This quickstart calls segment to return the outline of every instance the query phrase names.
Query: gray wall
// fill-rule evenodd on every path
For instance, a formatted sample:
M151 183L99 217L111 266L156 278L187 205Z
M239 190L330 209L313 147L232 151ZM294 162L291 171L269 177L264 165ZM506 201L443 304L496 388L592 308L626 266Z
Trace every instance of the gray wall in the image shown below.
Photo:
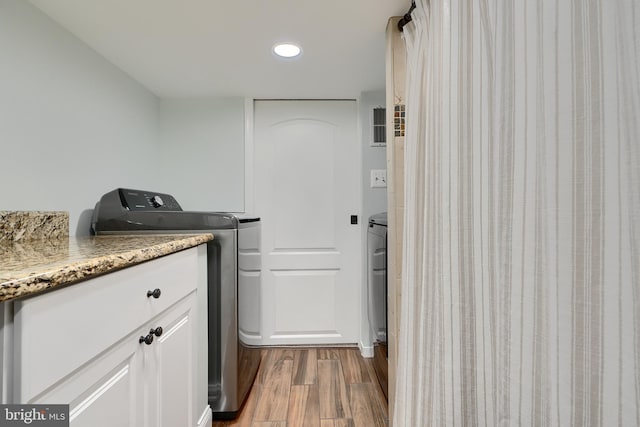
M239 97L191 100L161 100L161 163L164 167L159 180L162 186L156 186L155 190L167 192L175 196L184 209L240 212L244 210L244 149L244 98Z
M70 234L76 235L88 234L91 211L100 196L118 186L161 191L173 194L185 209L239 211L244 210L244 99L240 97L197 100L160 100L154 95L27 2L19 0L0 0L0 181L0 210L61 210L70 212Z
M362 162L363 166L362 170L363 190L363 221L367 220L370 215L386 211L387 205L386 188L370 188L370 169L386 169L386 147L373 147L370 145L371 139L371 116L373 107L385 107L385 90L370 92L362 92L360 99L360 121L362 125Z
M363 224L367 224L369 216L386 211L387 207L387 201L386 188L370 188L370 169L386 169L386 147L374 147L370 146L371 138L371 131L372 111L373 107L385 106L386 98L385 91L362 92L359 102L359 115L362 138L361 144L362 154L362 175L363 197L362 220ZM362 317L360 347L365 355L372 355L372 339L368 325L367 308L368 295L367 288L367 231L368 227L364 226L362 238L362 257L363 261L362 270L362 288L361 309Z
M88 222L85 214L78 231L78 222L84 210L93 208L98 196L118 186L128 186L146 188L152 185L154 177L153 167L158 158L158 99L27 2L22 0L0 0L0 165L0 210L69 210L71 234L88 234Z

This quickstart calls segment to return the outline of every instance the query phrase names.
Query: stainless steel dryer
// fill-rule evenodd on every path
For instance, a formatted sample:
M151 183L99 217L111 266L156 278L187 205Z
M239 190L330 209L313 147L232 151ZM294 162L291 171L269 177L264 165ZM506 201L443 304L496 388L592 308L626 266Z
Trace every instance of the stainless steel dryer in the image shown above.
M184 211L172 195L147 191L118 188L102 196L95 208L91 225L93 234L130 234L211 232L215 238L207 244L208 340L208 397L214 419L227 419L236 417L252 385L260 363L260 349L253 348L244 342L242 337L251 333L243 333L241 309L254 311L261 309L239 301L239 295L247 292L247 285L259 292L260 262L260 219L249 216L239 216L229 213ZM247 280L255 280L259 283L242 283Z
M368 318L374 345L374 368L385 397L388 393L388 357L387 334L387 212L373 215L369 218L367 238L368 268Z

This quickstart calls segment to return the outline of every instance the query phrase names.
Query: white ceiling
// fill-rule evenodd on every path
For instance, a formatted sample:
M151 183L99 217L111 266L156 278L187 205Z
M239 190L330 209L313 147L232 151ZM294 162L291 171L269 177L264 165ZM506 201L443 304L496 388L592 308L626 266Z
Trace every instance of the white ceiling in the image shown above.
M404 14L409 8L410 0L246 0L242 1L218 0L31 0L32 3L107 59L157 95L164 98L184 98L218 96L243 96L259 98L356 98L363 91L384 89L385 63L385 30L388 18ZM281 41L299 42L303 49L303 56L294 60L277 59L271 52L272 45Z

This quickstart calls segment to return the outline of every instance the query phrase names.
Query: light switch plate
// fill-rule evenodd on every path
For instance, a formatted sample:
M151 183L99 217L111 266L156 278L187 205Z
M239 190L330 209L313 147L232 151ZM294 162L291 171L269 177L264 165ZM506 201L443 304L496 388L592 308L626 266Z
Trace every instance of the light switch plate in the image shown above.
M387 187L386 173L386 169L370 169L371 177L370 184L371 188L382 188Z

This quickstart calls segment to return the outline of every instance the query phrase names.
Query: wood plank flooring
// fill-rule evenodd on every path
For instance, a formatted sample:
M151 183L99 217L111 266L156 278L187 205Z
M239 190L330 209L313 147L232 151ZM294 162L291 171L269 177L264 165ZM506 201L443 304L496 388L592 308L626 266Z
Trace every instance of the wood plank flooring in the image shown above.
M372 359L363 359L357 348L269 348L262 350L262 362L254 384L242 411L236 420L228 421L214 421L211 427L388 427L388 414L387 403L376 377Z

